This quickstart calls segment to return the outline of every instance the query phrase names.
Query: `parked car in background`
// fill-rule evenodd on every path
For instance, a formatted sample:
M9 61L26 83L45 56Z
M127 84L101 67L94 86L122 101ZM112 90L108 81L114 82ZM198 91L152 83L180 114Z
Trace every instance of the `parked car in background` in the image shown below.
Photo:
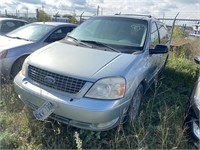
M70 32L78 25L67 23L45 22L35 22L37 23L33 23L26 25L0 37L0 61L1 77L4 78L13 78L21 69L22 64L26 57L34 51L46 45L56 41L64 38L68 32Z
M193 143L199 150L200 148L200 75L199 77L195 84L190 97L186 111L185 122L184 120L185 126L183 127L186 127L186 131L188 136L189 141ZM200 56L198 56L194 59L196 63L200 65Z
M155 78L164 68L168 57L168 50L170 42L166 26L158 20L149 16L144 16L116 15L114 16L102 16L90 18L80 25L74 30L64 39L42 48L31 55L24 62L21 72L16 76L14 81L15 89L20 99L26 104L34 109L33 113L37 120L43 120L49 117L59 121L73 126L90 130L101 131L110 129L127 121L136 121L140 108L143 95L153 82Z
M24 20L11 18L0 18L0 35L2 35L12 31L18 28L27 24L28 24L28 22Z

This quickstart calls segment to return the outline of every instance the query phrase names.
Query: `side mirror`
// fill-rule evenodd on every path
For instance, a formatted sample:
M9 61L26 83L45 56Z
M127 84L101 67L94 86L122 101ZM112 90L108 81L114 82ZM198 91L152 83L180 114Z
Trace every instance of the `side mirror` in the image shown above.
M200 64L200 56L196 56L194 59L194 60L196 64Z
M168 46L164 45L157 44L159 45L156 45L155 49L150 49L149 52L151 54L161 54L168 53Z

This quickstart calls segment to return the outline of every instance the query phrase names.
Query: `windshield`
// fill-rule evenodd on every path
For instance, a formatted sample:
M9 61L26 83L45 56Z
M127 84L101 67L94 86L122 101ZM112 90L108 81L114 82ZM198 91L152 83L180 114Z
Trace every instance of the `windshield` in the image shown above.
M120 50L122 52L130 52L130 53L137 50L143 50L147 33L147 21L139 19L126 18L118 17L95 17L88 20L82 24L70 33L70 36L80 41L92 43L90 42L93 41L103 43L111 46L116 49Z
M31 41L37 41L39 40L45 35L53 28L54 28L54 26L43 24L31 24L24 26L13 31L5 35L12 38L16 38L23 39Z

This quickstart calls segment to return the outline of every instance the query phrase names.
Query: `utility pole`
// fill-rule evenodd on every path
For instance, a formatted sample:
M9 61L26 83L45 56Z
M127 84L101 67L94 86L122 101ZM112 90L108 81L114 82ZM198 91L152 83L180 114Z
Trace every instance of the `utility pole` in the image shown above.
M44 3L42 1L42 11L44 11Z
M97 9L97 17L99 14L99 10L100 8L98 4Z
M40 10L36 9L36 14L37 22L39 19L39 11Z
M28 15L28 6L27 9L27 20L29 16Z
M7 9L5 9L5 15L7 18Z

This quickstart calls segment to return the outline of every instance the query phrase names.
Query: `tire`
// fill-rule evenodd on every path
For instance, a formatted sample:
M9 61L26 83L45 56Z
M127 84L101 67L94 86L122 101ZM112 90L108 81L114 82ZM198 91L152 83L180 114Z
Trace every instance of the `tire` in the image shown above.
M22 67L23 63L27 56L23 56L25 57L22 57L15 61L15 62L12 67L10 77L10 78L12 81L17 74L18 74Z
M196 147L198 149L200 149L200 142L196 136L194 135L193 130L192 118L194 119L196 118L198 120L195 116L194 118L194 113L195 115L194 111L191 106L189 102L186 110L185 117L185 118L183 126L183 130L185 128L186 130L185 131L186 137L189 142L190 143Z
M142 100L144 92L144 89L142 84L140 84L135 91L131 101L131 104L130 105L127 113L128 119L127 121L130 123L133 123L131 122L135 123L137 121L139 114Z

